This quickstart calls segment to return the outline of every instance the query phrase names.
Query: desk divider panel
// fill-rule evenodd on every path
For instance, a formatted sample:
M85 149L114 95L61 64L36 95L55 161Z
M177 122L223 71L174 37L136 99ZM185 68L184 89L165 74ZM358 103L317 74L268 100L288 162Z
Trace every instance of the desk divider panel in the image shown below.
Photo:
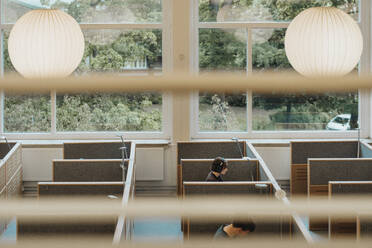
M199 142L177 142L177 158L178 164L180 164L181 159L213 159L218 156L226 158L241 158L241 155L239 151L238 144L244 156L246 155L245 150L245 142L239 142L239 143L232 141L210 141L206 142L203 141Z
M59 218L56 215L53 219L53 223L31 223L22 219L22 217L17 218L17 241L21 241L23 240L28 241L31 239L40 238L44 238L48 239L56 237L65 239L68 238L79 238L83 237L99 238L100 241L106 241L108 245L111 245L113 235L114 235L117 219L118 218L109 217L100 220L100 223L85 222L71 223L67 223Z
M0 166L0 199L4 200L18 198L22 197L23 194L22 189L23 181L22 152L22 148L20 143L0 143L0 159L1 157ZM11 220L11 218L0 218L0 235L4 231Z
M365 181L372 180L372 159L358 158L331 158L327 159L308 159L308 196L328 196L328 185L329 181ZM311 221L310 226L311 230L327 230L328 226L328 221Z
M93 182L100 181L109 182L113 181L114 182L123 181L123 168L121 168L122 159L76 159L78 160L70 159L57 159L53 161L53 182L84 182L88 181ZM128 160L125 160L125 166L128 167Z
M308 176L309 180L308 185L309 195L328 195L328 185L329 181L367 181L372 180L372 159L364 158L360 158L358 159L309 159L308 166ZM323 194L316 191L316 188L322 188Z
M8 183L6 187L6 195L7 199L17 198L21 198L22 197L23 173L22 167L20 167L15 173L12 177L10 181Z
M350 197L361 195L372 195L372 181L330 181L328 185L329 187L329 193L328 191L329 200L339 196L352 196ZM329 219L329 238L338 238L340 235L343 239L344 237L357 239L358 235L358 225L357 216L353 217L346 218L332 217L332 215ZM372 223L367 221L365 223Z
M65 238L73 237L78 235L91 236L107 239L107 241L111 241L115 231L117 221L117 217L101 217L97 220L91 221L66 221L64 217L56 215L51 222L39 222L37 221L31 222L24 220L21 215L17 217L17 239L19 240L33 238L49 238L55 236L59 236ZM96 197L100 197L105 201L114 201L106 196L111 195L115 195L121 198L124 188L124 182L38 182L38 188L39 198L56 197Z
M372 221L371 216L367 216L359 215L357 218L357 240L361 240L363 241L367 240L371 240L372 234Z
M358 142L353 140L344 140L340 141L290 141L291 157L291 176L290 181L291 195L307 195L307 160L310 158L356 158L358 149Z
M258 195L262 194L263 195L272 195L272 183L269 181L254 181L248 182L244 181L228 182L207 182L203 181L199 182L190 182L186 181L183 183L184 187L184 196L186 197L190 196L211 195L244 195L249 194ZM256 185L267 185L267 189L262 189Z
M204 141L194 142L177 142L177 180L178 188L177 186L178 195L181 195L182 191L182 182L181 159L213 159L219 156L226 158L235 158L239 159L243 157L240 155L239 146L244 157L246 154L246 146L245 142L241 141L237 142L233 141Z
M249 197L250 195L266 197L272 197L273 195L272 183L269 181L257 181L255 182L184 182L184 198L198 196L210 196L233 195L240 195L243 197ZM277 238L290 237L290 224L292 216L282 216L278 217L273 217L273 222L262 221L259 217L252 217L252 219L256 225L256 231L249 237L256 237L262 235L272 235L272 237ZM184 238L187 239L200 237L202 235L208 237L212 237L218 228L222 223L218 223L213 221L203 222L194 221L187 219L187 226L184 230ZM269 187L265 190L255 185L263 185L265 184Z
M124 188L124 182L38 182L38 193L39 197L43 197L50 196L48 197L69 196L75 196L79 197L90 196L101 196L105 198L109 195L116 195L120 198L122 196Z
M258 181L258 161L256 160L229 159L227 158L228 166L228 170L227 174L223 176L224 181ZM210 171L213 159L181 159L181 168L182 182L187 181L205 181L207 176Z
M66 159L122 159L122 154L120 149L123 145L123 143L118 141L119 142L93 142L71 143L63 143L63 158ZM130 154L131 148L131 142L124 142L127 150L128 159Z
M359 194L363 195L367 195L372 194L372 181L329 181L329 195L330 197L350 195L354 196Z

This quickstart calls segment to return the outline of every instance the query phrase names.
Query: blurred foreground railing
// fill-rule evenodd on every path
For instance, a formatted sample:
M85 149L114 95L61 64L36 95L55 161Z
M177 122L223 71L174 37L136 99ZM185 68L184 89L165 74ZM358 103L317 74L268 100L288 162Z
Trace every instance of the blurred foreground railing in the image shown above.
M77 223L87 221L97 224L109 217L124 216L124 222L135 218L158 217L188 217L202 221L216 220L226 224L233 219L259 217L259 219L270 222L274 216L291 216L294 212L300 215L316 217L345 217L361 218L365 221L372 222L372 199L361 196L353 198L339 198L331 200L325 199L297 199L288 204L277 199L257 198L242 196L230 198L213 197L193 198L189 200L177 200L153 198L128 201L126 205L116 201L97 199L83 199L77 198L61 199L19 200L15 201L9 200L0 202L0 217L21 216L23 222L54 222L56 216L65 222L73 221ZM280 243L274 247L279 247L281 243L291 246L295 243L303 247L305 243L307 248L311 244L305 241L297 243L297 240L284 239L275 241ZM260 247L265 247L270 240L270 236L262 236L262 239L255 238L249 241L262 240ZM365 239L357 242L351 242L349 247L361 247ZM61 244L68 245L70 239L64 240L54 239ZM113 245L129 244L125 240L117 240ZM47 241L34 239L33 242L43 247L42 243ZM311 243L312 247L322 247L323 241L315 244ZM176 243L177 246L188 246L190 241L183 243ZM149 247L155 247L159 244L155 242L145 245ZM93 238L80 238L78 242L88 241ZM125 232L126 225L123 225L123 234L130 235ZM136 246L141 247L141 243L131 243ZM206 240L197 240L202 245ZM18 245L22 246L23 239ZM99 238L95 242L100 243ZM336 247L346 247L342 245ZM328 245L330 241L326 240Z
M160 76L136 77L128 77L108 75L101 75L85 77L76 77L49 79L25 79L18 77L7 77L0 79L0 89L9 92L27 93L28 92L42 92L54 90L58 92L69 92L73 93L86 92L132 92L155 91L190 91L194 90L220 92L228 92L245 91L249 89L256 92L280 92L284 93L293 92L326 92L330 91L335 92L346 92L355 91L358 89L371 89L372 76L354 76L331 78L306 78L296 74L280 73L251 76L250 77L225 74L212 74L200 76L192 76L181 74L176 74Z
M62 216L67 219L89 219L100 216L105 217L123 215L130 218L145 217L188 217L197 218L201 220L207 220L211 218L218 220L228 220L232 217L246 216L260 216L266 218L273 216L290 215L294 211L301 215L309 215L322 217L330 215L334 216L349 217L357 215L362 215L365 217L372 218L372 199L366 196L342 197L330 200L322 198L306 199L292 199L290 205L274 199L263 198L243 195L232 197L225 196L221 197L197 197L185 200L151 198L141 199L137 199L130 201L125 205L119 202L99 199L69 198L63 198L31 200L4 200L0 201L0 217L15 216L22 216L36 219L41 216L47 219L50 215Z

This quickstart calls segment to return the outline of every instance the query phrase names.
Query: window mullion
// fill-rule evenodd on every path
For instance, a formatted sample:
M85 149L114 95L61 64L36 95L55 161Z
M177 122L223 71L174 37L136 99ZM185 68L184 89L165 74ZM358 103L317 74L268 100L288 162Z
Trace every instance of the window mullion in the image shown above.
M56 124L57 120L56 119L56 92L57 91L53 90L51 92L51 133L52 135L56 134L56 129L57 131Z
M4 76L4 31L1 29L0 30L0 77L3 78ZM4 102L4 92L2 89L0 92L0 132L3 133L4 133L4 107L5 109ZM0 26L1 28L2 21L2 0L0 0Z
M253 115L252 111L253 107L252 91L250 90L248 90L246 94L247 94L246 100L247 118L247 131L249 135L252 133L253 125Z
M0 119L1 117L0 124L0 132L3 133L4 133L4 114L5 106L4 102L5 94L3 90L1 90L0 93Z
M247 60L246 65L247 75L251 75L252 73L252 67L253 69L252 60L252 30L251 28L247 28L246 31L246 56Z
M248 27L249 28L246 28L246 66L246 70L247 76L253 75L252 74L252 66L253 68L252 61L252 29ZM248 90L246 94L247 94L246 98L247 126L247 131L249 135L252 133L253 118L252 109L252 103L253 105L252 96L252 91Z

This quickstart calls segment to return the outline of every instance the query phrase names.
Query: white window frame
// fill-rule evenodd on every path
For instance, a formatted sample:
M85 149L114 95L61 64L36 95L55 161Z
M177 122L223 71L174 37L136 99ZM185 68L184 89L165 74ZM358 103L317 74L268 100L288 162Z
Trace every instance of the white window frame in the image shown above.
M138 131L134 132L126 131L111 131L83 132L79 131L73 132L60 132L56 130L56 91L50 92L51 102L51 131L38 133L22 132L18 133L10 132L4 132L4 92L0 91L0 131L2 135L6 135L8 139L24 140L39 139L47 139L51 140L60 139L117 139L116 134L122 134L128 139L170 139L172 131L172 95L168 92L162 92L162 127L161 131ZM172 14L172 0L162 0L162 23L121 23L117 24L113 23L105 24L107 23L92 24L82 23L80 26L82 30L128 30L151 29L157 29L162 31L162 74L168 73L172 71L172 34L171 30ZM13 24L5 24L2 13L3 2L4 0L0 0L0 32L1 36L0 49L0 76L4 77L3 38L3 32L12 28Z
M190 122L192 139L213 139L217 138L228 139L234 137L245 139L292 139L329 138L358 138L358 131L354 130L350 131L337 131L317 130L281 131L256 131L252 130L252 91L247 91L247 131L235 132L224 132L220 131L212 132L201 132L199 128L199 94L196 90L192 96ZM199 22L198 8L199 0L191 0L193 11L192 21L193 29L193 53L191 57L193 66L192 70L196 75L199 70L199 42L198 40L200 28L224 28L247 29L247 75L252 74L252 64L251 57L252 53L251 34L252 29L261 28L287 28L290 22L223 22L219 23L215 22ZM359 0L359 24L363 34L364 42L364 51L361 58L359 66L359 73L364 75L370 73L371 69L371 38L371 9L372 5L370 0ZM372 90L359 90L358 109L358 113L360 126L360 134L362 138L370 137L372 130L371 124L372 108L371 97L372 99Z

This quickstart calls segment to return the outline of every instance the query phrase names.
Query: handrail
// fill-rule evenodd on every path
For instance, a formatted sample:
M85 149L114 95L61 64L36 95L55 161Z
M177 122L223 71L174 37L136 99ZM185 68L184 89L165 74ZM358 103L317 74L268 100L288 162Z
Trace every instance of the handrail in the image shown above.
M135 159L136 145L133 141L131 144L131 150L128 167L124 189L122 201L122 206L126 206L129 202L134 196L135 173ZM119 216L115 231L113 240L113 244L116 245L120 243L123 239L124 237L126 240L130 239L130 231L128 227L128 222L130 226L130 222L126 216L122 215L120 216Z
M246 144L258 160L260 165L266 174L269 180L271 181L275 191L282 191L282 190L264 161L251 143L247 142L246 143ZM293 212L292 215L296 225L297 225L304 237L306 241L310 243L314 243L314 241L309 231L301 219L299 215L295 212ZM283 203L287 205L291 205L290 201L289 200L286 196L284 196L279 199L283 201Z

